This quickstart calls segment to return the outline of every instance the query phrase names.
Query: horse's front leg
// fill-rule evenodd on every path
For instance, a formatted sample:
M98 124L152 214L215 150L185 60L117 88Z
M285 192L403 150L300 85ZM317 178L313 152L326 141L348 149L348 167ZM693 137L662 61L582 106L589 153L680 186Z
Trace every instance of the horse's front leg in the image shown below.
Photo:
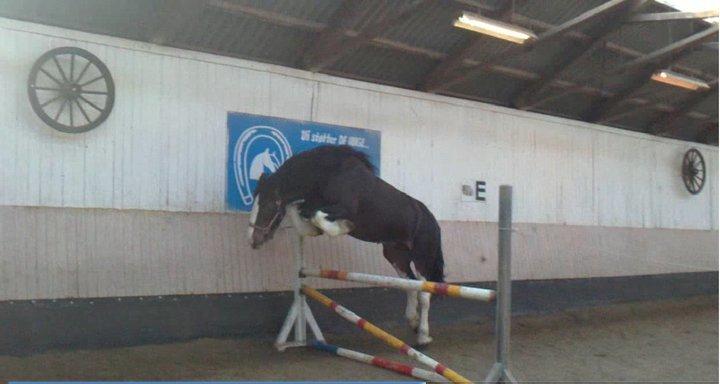
M418 297L419 304L420 310L420 319L417 338L418 344L420 346L424 346L428 344L433 340L429 334L429 313L431 294L427 292L414 292ZM421 280L425 281L424 277L420 277Z
M348 220L349 212L344 206L338 204L338 205L325 206L317 210L311 218L311 222L327 234L331 236L337 236L346 234L350 232L354 229L353 223Z
M287 208L287 216L290 217L291 221L297 232L301 236L318 236L322 234L321 230L313 225L310 220L302 216L300 212L299 203L290 204Z

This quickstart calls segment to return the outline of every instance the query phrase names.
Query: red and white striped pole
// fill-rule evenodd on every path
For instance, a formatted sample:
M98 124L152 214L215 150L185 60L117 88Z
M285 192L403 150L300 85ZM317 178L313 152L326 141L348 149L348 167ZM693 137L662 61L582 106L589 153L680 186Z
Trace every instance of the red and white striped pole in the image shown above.
M325 270L306 268L301 269L301 276L306 276L363 283L379 286L408 290L422 291L438 295L443 295L483 301L492 301L495 297L495 291L487 289L442 283L407 279L394 277L334 270Z
M444 381L444 378L436 373L412 366L376 356L370 355L356 351L318 341L316 341L310 344L313 348L347 358L352 360L361 362L396 372L408 376L430 382L435 382Z
M302 285L302 291L307 296L329 308L348 321L355 324L363 330L380 339L390 346L398 350L402 353L414 359L420 363L432 369L436 372L454 383L472 383L458 373L411 347L399 339L357 315L348 309L340 305L318 291L306 285Z

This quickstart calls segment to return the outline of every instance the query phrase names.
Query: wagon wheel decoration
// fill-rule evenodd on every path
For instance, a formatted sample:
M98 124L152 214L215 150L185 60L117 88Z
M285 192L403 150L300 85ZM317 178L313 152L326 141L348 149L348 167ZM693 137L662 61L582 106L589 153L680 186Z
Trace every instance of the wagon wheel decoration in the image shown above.
M683 158L682 169L682 176L686 189L693 195L699 194L705 184L706 172L705 163L702 155L697 149L693 148L686 152Z
M28 83L28 93L31 105L36 114L47 124L57 130L69 133L79 133L88 131L100 125L109 115L113 107L115 92L113 79L107 67L93 54L83 49L74 47L61 47L46 52L36 61L30 72Z

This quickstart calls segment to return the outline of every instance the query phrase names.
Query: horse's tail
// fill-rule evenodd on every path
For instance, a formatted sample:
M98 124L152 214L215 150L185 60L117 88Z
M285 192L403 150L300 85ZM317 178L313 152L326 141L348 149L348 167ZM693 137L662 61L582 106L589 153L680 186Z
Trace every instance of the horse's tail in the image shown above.
M442 249L439 243L433 259L429 264L429 268L426 272L426 276L424 276L427 280L435 282L444 282L444 276L445 278L444 269L444 262Z
M429 229L429 233L424 234L429 237L430 243L435 250L429 253L431 254L424 256L430 259L426 263L426 273L424 277L429 281L440 282L444 282L445 273L444 272L444 260L442 248L442 239L440 226L434 216L424 204L420 203L419 205L425 214L425 222L430 225L425 225L425 228Z

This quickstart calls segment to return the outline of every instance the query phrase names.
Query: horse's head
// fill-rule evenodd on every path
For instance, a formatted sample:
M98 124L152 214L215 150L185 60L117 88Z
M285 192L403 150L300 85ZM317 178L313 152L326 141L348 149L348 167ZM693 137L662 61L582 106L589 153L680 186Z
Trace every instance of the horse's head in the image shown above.
M285 214L285 203L280 194L279 182L276 178L262 174L259 179L257 187L254 193L254 201L249 221L248 238L253 249L257 249L264 243L271 239L274 233L279 226Z

